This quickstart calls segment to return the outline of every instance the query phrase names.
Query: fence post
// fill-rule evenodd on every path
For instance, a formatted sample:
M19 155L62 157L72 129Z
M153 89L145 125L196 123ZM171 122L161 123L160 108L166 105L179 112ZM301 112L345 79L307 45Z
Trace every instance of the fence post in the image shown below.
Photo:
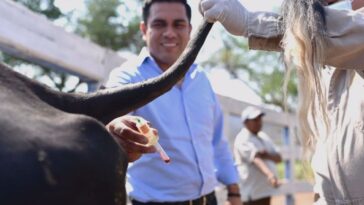
M285 179L290 182L293 180L293 175L294 173L292 169L293 168L293 164L292 157L289 158L284 161L285 167ZM288 126L284 126L283 131L283 141L285 146L290 149L291 147L291 142L289 134L289 128ZM294 205L294 199L292 195L293 194L287 194L286 197L286 205Z
M88 91L86 92L93 92L97 91L99 87L99 83L94 81L89 81L91 82L87 82Z

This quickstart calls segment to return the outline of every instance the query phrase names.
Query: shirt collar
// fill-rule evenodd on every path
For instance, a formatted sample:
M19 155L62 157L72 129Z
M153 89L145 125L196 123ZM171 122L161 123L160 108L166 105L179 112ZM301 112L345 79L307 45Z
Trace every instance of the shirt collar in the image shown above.
M138 56L136 60L137 65L138 67L142 65L146 59L150 58L149 52L147 48L145 47L143 47Z
M256 134L255 134L250 131L244 126L243 128L242 128L245 133L247 133L246 136L251 137L258 137L259 139L259 133L261 132L259 132Z
M136 60L137 66L139 67L143 65L141 64L147 63L153 65L152 67L160 74L164 73L163 72L163 71L158 65L152 56L151 56L147 47L143 47L138 56ZM187 73L189 73L196 69L197 65L198 64L193 63L189 69Z

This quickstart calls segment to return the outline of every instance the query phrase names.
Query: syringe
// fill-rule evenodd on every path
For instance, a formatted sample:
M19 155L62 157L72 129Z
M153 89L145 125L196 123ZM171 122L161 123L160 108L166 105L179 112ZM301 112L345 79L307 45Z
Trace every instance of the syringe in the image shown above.
M159 137L151 130L147 122L147 121L144 120L140 118L138 118L136 124L139 131L141 133L147 137L149 141L147 145L147 146L154 145L157 150L159 153L162 160L167 163L170 163L171 161L170 157L167 154L158 142Z
M169 163L171 162L170 158L158 142L155 144L155 146L156 148L160 155L160 156L165 163Z

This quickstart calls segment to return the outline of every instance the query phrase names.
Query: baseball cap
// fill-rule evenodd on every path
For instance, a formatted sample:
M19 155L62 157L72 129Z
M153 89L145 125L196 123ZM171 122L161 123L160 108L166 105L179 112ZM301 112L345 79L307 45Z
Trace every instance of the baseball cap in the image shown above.
M262 116L266 114L265 113L259 109L255 107L251 106L248 107L242 111L241 115L241 119L243 123L244 122L247 120L254 119L258 117L258 116Z

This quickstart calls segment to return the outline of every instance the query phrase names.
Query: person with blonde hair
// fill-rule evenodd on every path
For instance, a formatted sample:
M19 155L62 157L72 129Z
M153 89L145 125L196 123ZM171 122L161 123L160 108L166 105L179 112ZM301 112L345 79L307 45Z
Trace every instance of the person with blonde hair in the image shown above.
M343 1L329 0L283 0L281 15L270 12L249 12L238 0L202 0L200 6L206 20L210 22L218 21L232 34L248 37L250 48L266 50L282 51L287 68L295 67L298 75L299 97L300 101L298 115L301 134L304 141L304 146L313 153L311 163L315 176L315 182L316 204L338 204L342 205L357 204L364 204L364 189L362 189L364 168L364 97L362 93L364 88L364 18L364 0ZM335 8L346 8L343 10L332 9Z

